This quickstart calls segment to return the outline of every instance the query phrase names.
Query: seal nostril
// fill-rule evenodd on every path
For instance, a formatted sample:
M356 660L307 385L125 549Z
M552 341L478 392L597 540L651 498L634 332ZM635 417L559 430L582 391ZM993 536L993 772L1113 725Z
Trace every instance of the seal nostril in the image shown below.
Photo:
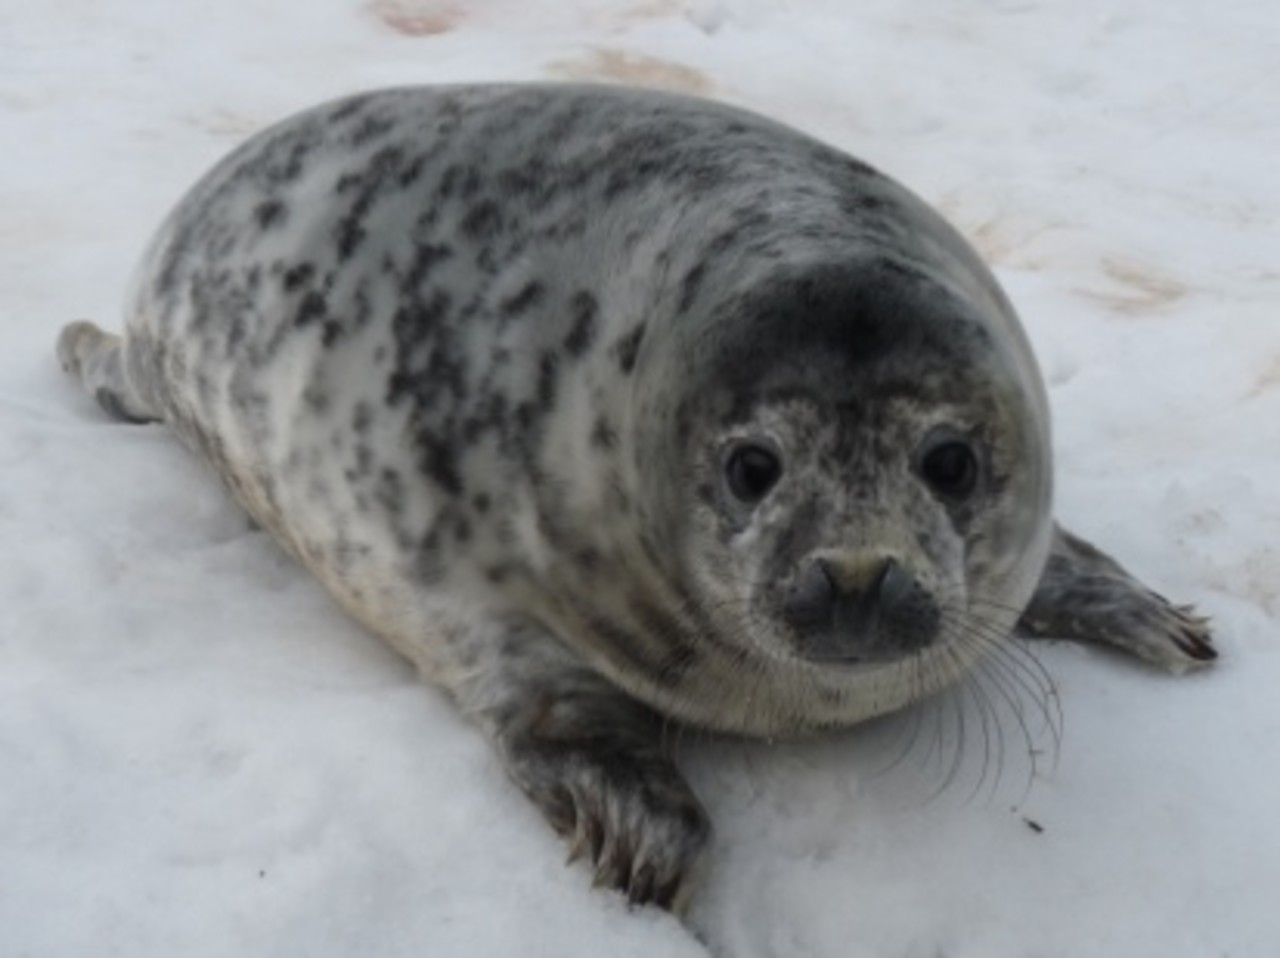
M890 610L900 607L910 599L916 584L914 578L895 560L890 558L885 560L882 568L878 574L872 591L883 609Z
M792 583L785 600L784 609L786 617L791 624L799 628L811 628L828 624L833 615L838 595L838 589L827 563L821 559L816 559L808 564Z

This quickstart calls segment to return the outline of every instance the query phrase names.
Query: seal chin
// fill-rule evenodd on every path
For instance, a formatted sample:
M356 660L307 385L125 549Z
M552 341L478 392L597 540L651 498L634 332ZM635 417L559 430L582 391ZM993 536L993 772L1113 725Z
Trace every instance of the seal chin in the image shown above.
M808 559L790 584L782 601L782 617L792 632L795 648L802 658L814 663L853 664L885 663L899 660L935 644L941 632L942 616L938 604L903 563L890 556L876 557L853 563L841 563L826 555Z

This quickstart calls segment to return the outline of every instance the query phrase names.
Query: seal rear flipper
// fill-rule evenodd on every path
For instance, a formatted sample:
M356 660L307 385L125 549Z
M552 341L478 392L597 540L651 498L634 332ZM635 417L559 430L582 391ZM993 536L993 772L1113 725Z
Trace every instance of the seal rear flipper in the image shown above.
M1196 614L1191 606L1173 604L1135 579L1118 563L1089 543L1055 525L1053 545L1042 578L1016 629L1019 635L1029 638L1058 638L1111 646L1178 674L1208 664L1217 658L1207 619Z
M77 377L85 390L109 416L120 421L139 424L155 421L160 418L131 386L126 377L122 356L123 340L121 336L104 331L91 322L78 321L63 327L55 350L63 370Z
M633 904L650 904L682 912L711 830L706 814L669 754L664 719L579 662L544 627L527 620L481 626L470 645L478 660L450 690L463 711L479 722L497 746L511 778L539 808L553 828L570 842L569 863L583 857L594 871L594 884L619 890Z

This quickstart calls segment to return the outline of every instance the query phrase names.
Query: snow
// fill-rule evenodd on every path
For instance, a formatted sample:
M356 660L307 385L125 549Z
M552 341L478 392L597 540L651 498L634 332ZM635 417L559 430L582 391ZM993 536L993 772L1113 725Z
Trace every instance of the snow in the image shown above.
M937 956L1261 956L1280 954L1280 370L1280 195L1274 169L1280 150L1280 14L1269 0L1082 2L659 0L604 2L397 0L177 4L148 0L0 2L0 829L0 956L158 955ZM686 925L598 891L503 774L482 739L241 517L205 474L161 429L110 425L59 373L51 349L63 322L89 316L112 327L133 262L164 211L201 171L244 136L292 110L346 91L393 83L542 77L615 79L699 91L788 120L889 170L936 203L980 246L1019 307L1042 360L1056 414L1059 514L1168 593L1213 615L1222 659L1213 670L1177 680L1077 646L1038 647L1062 712L1060 745L1024 690L1031 746L1005 702L1002 747L962 692L898 719L802 743L743 743L689 735L681 756L718 829L704 884ZM965 701L969 720L962 751L953 738Z

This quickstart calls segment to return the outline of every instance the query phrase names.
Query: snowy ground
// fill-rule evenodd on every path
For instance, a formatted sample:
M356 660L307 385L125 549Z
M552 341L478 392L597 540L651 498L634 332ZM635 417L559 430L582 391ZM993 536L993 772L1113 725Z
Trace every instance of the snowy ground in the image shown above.
M156 0L0 0L0 956L544 955L549 956L1264 956L1280 954L1280 195L1280 15L1271 0L1104 2L841 0L636 0L632 3L429 0L173 3ZM1008 714L1001 779L974 728L949 786L948 702L919 717L794 746L692 741L682 757L718 828L708 878L689 925L594 892L474 733L244 520L189 457L159 429L110 425L55 369L51 346L62 322L88 316L113 326L126 277L151 228L192 178L245 135L296 108L345 91L397 82L544 77L601 78L699 91L785 118L891 171L943 208L989 257L1020 309L1040 352L1056 409L1060 515L1164 589L1213 615L1223 659L1213 671L1177 681L1077 647L1039 650L1059 689L1066 735L1035 773ZM893 771L894 738L923 731Z

